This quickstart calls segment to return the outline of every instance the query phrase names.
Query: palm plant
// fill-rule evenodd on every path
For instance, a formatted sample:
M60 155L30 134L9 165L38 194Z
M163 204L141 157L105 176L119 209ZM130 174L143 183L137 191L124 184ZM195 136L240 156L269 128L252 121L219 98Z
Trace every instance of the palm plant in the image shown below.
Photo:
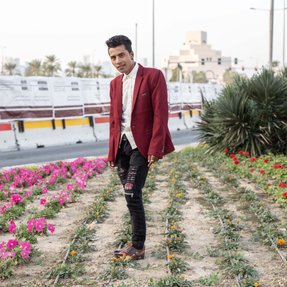
M254 155L259 155L268 151L283 153L287 153L287 118L286 114L287 106L287 80L281 76L276 76L271 70L263 69L262 73L254 76L250 79L238 76L235 77L233 82L225 87L222 91L218 99L210 103L205 101L204 108L198 128L201 132L201 141L208 143L210 152L221 150L225 148L235 152L241 150L248 151Z
M92 78L92 65L88 63L89 64L80 64L79 66L79 70L78 75L79 77L88 78Z
M61 71L61 66L58 60L55 55L48 55L47 57L46 55L46 60L44 61L43 66L44 74L47 76L56 76L59 71Z
M41 60L35 59L30 62L27 63L27 66L25 70L25 76L41 76L42 74L42 65Z
M75 77L77 74L77 67L78 65L76 61L71 61L67 64L68 66L69 67L65 69L66 76L71 77Z
M16 66L18 66L14 63L8 62L9 63L5 63L4 66L4 70L7 71L8 75L13 75L15 74Z

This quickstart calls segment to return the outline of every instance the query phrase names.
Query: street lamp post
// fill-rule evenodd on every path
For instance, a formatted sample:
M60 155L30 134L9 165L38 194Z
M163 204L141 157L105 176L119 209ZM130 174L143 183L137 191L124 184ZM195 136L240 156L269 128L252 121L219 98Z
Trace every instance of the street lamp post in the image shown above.
M274 0L271 0L270 17L270 27L269 44L269 68L272 69L273 55L273 34L274 18Z
M284 0L283 15L283 50L282 63L284 69L285 67L285 0Z

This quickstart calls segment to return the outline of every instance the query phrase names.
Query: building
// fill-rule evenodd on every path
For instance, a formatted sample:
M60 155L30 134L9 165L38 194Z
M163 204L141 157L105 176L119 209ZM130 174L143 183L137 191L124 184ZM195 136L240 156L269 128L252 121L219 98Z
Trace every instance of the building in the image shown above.
M207 44L207 32L201 31L195 32L188 32L186 35L186 39L182 46L176 55L172 55L165 61L163 70L164 70L167 80L169 81L171 77L173 69L178 68L177 70L180 71L179 80L185 82L193 82L192 75L192 71L198 72L203 71L206 75L207 79L211 82L222 82L224 72L231 67L232 63L231 57L227 57L223 56L221 51L212 49L211 45Z

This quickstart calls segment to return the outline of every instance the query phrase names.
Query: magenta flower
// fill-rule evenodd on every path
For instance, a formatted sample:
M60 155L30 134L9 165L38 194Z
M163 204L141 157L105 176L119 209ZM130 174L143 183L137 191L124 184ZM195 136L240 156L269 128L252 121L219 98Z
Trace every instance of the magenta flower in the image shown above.
M43 207L46 203L46 199L44 198L43 197L40 201L40 205L43 205Z
M42 193L45 194L49 193L48 192L48 191L47 187L43 187L42 189Z
M75 188L73 184L71 183L69 183L66 185L66 189L70 191L74 190Z
M19 244L17 240L12 239L8 240L8 241L6 245L8 249L13 249L14 248Z
M21 195L17 194L13 194L11 197L11 201L15 203L18 203L23 201L23 199Z
M4 213L7 208L7 206L5 205L1 207L1 209L0 213Z
M55 229L55 226L52 224L48 224L47 226L48 230L52 233L54 233Z
M31 250L31 246L29 242L25 241L26 242L21 242L19 243L23 251L24 250L28 252L32 251Z
M30 191L26 191L25 195L26 197L30 197L32 194L32 192Z
M32 219L28 221L27 224L27 228L29 233L32 233L33 231L33 229L35 225L35 219Z
M17 229L15 222L14 221L10 221L9 228L9 232L11 233L15 233L16 231L16 227Z

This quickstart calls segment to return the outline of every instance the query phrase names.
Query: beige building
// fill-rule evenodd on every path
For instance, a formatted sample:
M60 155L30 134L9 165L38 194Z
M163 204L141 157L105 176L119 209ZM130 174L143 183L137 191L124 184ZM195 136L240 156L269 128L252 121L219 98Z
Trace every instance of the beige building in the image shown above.
M169 58L165 61L163 70L164 70L167 80L171 79L172 70L179 66L178 71L181 71L179 79L184 82L192 82L192 71L198 72L203 71L206 75L207 79L212 82L222 82L224 72L231 67L232 63L231 57L224 57L221 51L212 49L211 45L207 44L207 32L201 31L195 32L189 32L186 34L186 38L185 42L182 47L176 55L169 56Z

